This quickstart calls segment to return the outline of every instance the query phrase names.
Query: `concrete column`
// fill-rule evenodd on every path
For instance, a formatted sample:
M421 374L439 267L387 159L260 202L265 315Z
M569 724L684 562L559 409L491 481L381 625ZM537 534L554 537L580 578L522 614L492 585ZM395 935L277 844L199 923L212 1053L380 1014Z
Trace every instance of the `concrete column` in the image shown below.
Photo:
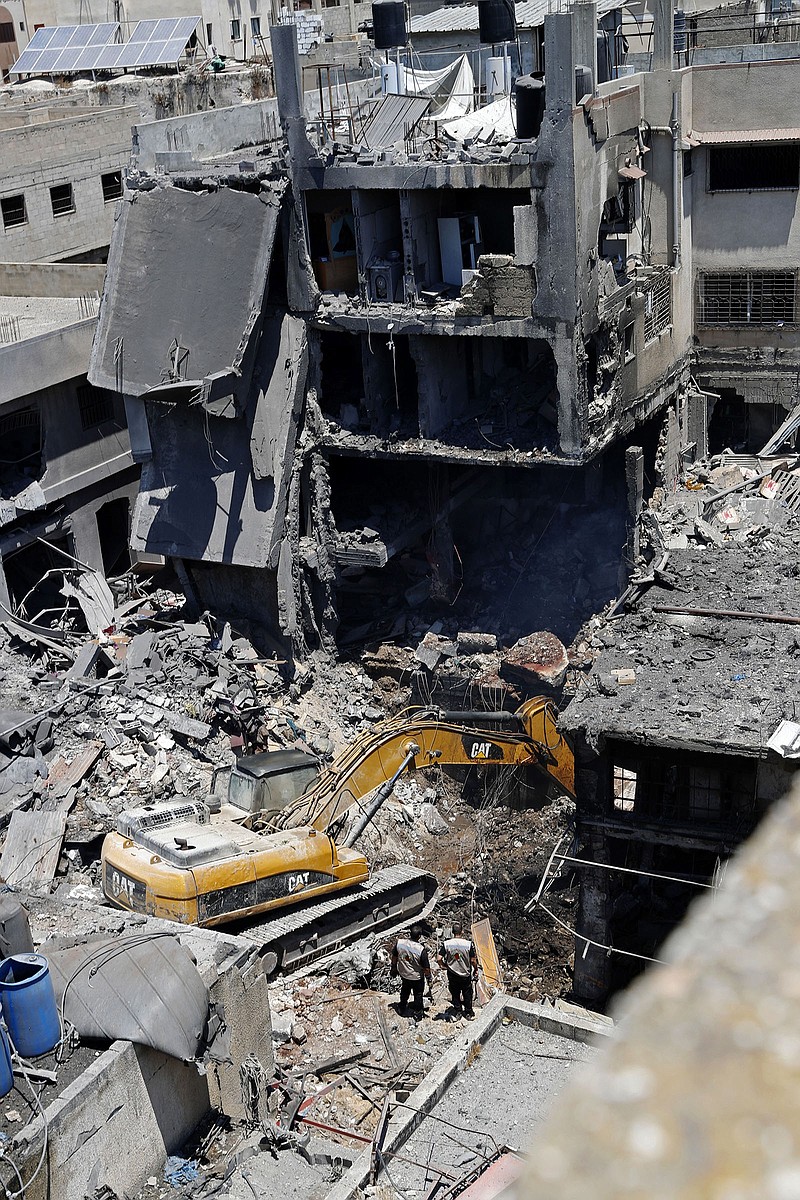
M580 452L585 442L584 431L588 406L580 395L579 376L575 366L575 357L573 339L564 335L554 337L553 348L557 366L558 417L559 444L562 451L567 454Z
M270 28L270 37L273 60L273 69L279 114L282 122L303 118L303 92L295 25L277 25Z
M70 528L73 540L74 556L82 562L104 575L104 566L95 510L84 508L73 513L70 519Z
M644 455L641 447L631 446L625 450L625 468L627 495L627 562L630 569L640 554L640 534L639 519L642 511L644 486Z
M654 0L653 9L653 45L652 66L653 70L659 69L672 70L674 57L674 17L673 0Z
M139 463L149 461L152 457L152 448L145 406L145 402L142 398L125 395L123 398L131 447L131 454L134 461Z
M270 28L270 37L273 60L273 72L280 120L286 134L290 161L290 173L306 164L311 152L311 146L307 138L303 104L303 89L295 25L277 25Z
M708 455L708 398L705 394L695 392L688 395L686 401L686 438L688 443L694 443L696 448L695 453L696 460L704 458Z
M573 972L573 992L576 998L585 1004L598 1005L605 1001L610 987L610 962L608 952L600 947L609 945L610 933L610 920L608 894L609 871L582 868L576 926L575 957ZM584 838L581 857L597 862L607 861L604 836L598 832ZM590 944L586 939L590 939L600 945Z

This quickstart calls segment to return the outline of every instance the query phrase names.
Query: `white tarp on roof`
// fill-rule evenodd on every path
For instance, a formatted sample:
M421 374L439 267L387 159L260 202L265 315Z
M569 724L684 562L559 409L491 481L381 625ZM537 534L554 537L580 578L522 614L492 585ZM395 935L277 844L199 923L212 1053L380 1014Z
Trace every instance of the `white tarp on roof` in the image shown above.
M401 94L431 97L433 105L429 115L440 121L447 121L472 112L474 105L474 78L468 57L465 53L448 66L437 71L422 70L415 66L407 67L399 65L399 90Z
M492 141L505 142L516 136L513 108L509 97L503 97L475 111L447 122L442 126L446 132L460 142L470 138L486 142L493 133Z

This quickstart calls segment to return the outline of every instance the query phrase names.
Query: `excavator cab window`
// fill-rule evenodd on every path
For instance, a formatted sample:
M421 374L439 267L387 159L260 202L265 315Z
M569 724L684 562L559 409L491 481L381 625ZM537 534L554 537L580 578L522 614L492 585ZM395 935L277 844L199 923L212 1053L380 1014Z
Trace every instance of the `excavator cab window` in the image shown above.
M319 766L317 758L298 750L287 750L256 754L240 758L231 771L228 796L229 802L247 813L282 809L304 794L317 777Z

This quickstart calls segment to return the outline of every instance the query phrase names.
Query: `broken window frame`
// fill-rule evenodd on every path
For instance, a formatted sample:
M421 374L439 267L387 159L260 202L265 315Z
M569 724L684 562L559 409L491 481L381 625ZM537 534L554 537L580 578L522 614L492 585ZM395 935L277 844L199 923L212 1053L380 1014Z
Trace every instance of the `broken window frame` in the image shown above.
M77 386L76 391L82 430L87 431L98 428L104 424L114 419L114 398L111 392L86 382Z
M696 325L703 327L753 326L762 327L797 325L797 271L744 271L722 272L699 271L696 282Z
M612 767L612 802L614 812L627 814L635 812L638 775L638 766L613 762Z
M122 172L121 168L117 170L101 174L101 184L104 203L110 203L122 198L123 193Z
M69 182L50 186L49 190L52 213L53 217L57 219L75 212L75 203L73 183Z
M28 220L26 203L24 193L20 193L0 199L0 212L2 212L3 228L6 230L19 227L26 224ZM13 216L14 212L21 213L21 217Z
M797 190L800 185L800 142L783 142L709 146L707 157L707 192L712 193L728 193L762 191L786 191Z

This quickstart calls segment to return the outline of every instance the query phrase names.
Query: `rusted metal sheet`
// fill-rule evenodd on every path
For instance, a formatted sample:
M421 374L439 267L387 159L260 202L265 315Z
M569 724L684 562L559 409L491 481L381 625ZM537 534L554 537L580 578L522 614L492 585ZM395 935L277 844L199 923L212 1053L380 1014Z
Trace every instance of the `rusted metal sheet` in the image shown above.
M498 990L502 987L502 972L490 922L487 917L480 921L473 924L471 928L472 936L480 966L487 984L491 987Z
M516 1181L520 1174L524 1163L522 1157L512 1152L508 1152L502 1155L496 1160L482 1173L480 1177L459 1194L460 1200L491 1200Z

